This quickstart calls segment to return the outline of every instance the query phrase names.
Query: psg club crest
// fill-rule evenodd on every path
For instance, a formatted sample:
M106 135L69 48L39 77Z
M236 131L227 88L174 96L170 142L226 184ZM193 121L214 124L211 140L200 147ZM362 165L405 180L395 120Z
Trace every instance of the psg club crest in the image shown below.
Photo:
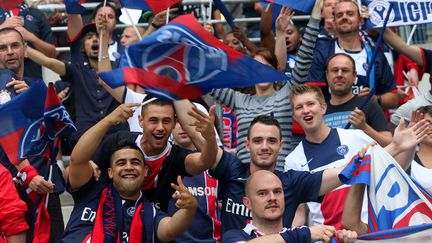
M187 83L191 84L198 83L208 80L220 73L227 70L228 64L228 57L224 51L218 48L210 46L197 38L192 34L174 25L167 25L163 31L156 37L158 44L148 46L143 53L142 58L142 68L148 71L156 73L160 75L167 76L179 82Z
M342 156L346 155L349 151L349 149L347 145L340 145L336 150L338 154Z

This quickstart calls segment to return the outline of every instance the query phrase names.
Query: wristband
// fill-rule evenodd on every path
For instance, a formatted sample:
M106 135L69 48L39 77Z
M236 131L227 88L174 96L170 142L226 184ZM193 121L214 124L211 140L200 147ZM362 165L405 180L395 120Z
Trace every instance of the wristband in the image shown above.
M19 170L16 177L18 178L25 187L28 187L29 184L34 177L38 175L38 173L36 169L31 165L27 165Z
M302 242L307 243L311 242L311 235L309 227L298 227L300 228L287 229L284 231L280 233L280 235L284 240L286 242L296 242L300 243Z

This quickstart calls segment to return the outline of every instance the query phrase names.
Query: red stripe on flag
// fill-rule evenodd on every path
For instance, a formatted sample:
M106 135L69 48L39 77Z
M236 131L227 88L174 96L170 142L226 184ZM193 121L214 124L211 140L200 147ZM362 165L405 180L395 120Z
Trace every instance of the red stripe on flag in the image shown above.
M195 98L200 97L203 93L202 89L199 87L185 84L161 75L155 73L149 72L139 68L132 68L128 67L123 69L124 80L126 84L135 84L139 85L143 87L147 87L164 91L174 95L181 99L191 98Z
M197 35L201 38L208 44L211 46L219 48L225 51L229 57L230 58L230 62L234 62L235 61L243 56L243 54L224 44L212 35L202 27L193 15L189 14L187 15L182 15L176 18L172 21L169 23L177 23L185 26L190 29Z
M11 163L15 165L19 164L21 162L18 158L18 154L20 139L24 130L24 128L20 128L20 129L3 137L0 137L0 144L1 144Z

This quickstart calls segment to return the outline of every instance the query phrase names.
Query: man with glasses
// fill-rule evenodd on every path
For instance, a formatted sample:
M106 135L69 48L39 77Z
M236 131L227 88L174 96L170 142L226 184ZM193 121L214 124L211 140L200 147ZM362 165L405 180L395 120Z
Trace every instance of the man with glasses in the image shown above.
M327 126L334 128L344 128L348 123L351 123L351 128L359 129L372 138L382 146L386 146L391 142L392 136L390 132L387 128L387 124L384 113L376 101L371 101L367 103L363 109L358 109L364 101L366 97L361 97L352 93L352 87L357 75L355 67L354 59L350 56L344 53L339 53L330 57L327 62L326 72L326 76L330 92L330 99L327 103L327 110L324 116L324 120Z

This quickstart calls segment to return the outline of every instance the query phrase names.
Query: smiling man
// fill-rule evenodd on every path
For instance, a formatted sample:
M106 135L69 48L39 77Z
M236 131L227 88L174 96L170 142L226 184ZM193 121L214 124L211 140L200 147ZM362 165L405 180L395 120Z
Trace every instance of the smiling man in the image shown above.
M108 177L113 183L108 182L104 174L96 181L93 176L93 169L88 155L93 153L97 148L97 143L87 143L86 136L93 136L90 129L78 143L72 153L69 174L69 190L72 194L75 202L74 208L64 236L62 242L158 242L165 242L172 241L189 227L195 214L197 203L195 198L191 195L183 184L181 178L177 178L177 185L171 184L172 189L176 192L172 196L176 201L176 206L179 210L171 217L167 217L152 204L141 191L142 186L150 168L144 163L144 155L139 147L135 143L124 140L118 141L115 148L110 153L110 165L108 169ZM114 114L108 116L101 122L114 123L118 122L118 112L124 112L123 106L118 108ZM96 126L94 130L100 128Z
M217 147L216 139L212 121L209 117L201 113L196 112L192 114L199 121L192 126L200 130L201 136L205 139L205 143L200 152L193 152L168 142L170 136L176 122L175 112L173 104L170 102L157 99L152 101L148 94L145 100L146 104L142 106L141 113L139 117L139 124L142 128L142 132L137 132L121 131L108 136L101 142L107 131L113 126L127 121L133 114L135 110L141 103L131 103L122 105L109 115L112 119L104 119L87 131L90 135L79 139L82 144L90 144L101 147L96 152L87 150L82 150L77 155L89 158L93 155L93 159L99 166L102 171L106 171L109 166L109 155L115 147L118 141L125 140L136 144L144 153L149 169L149 173L142 186L148 199L159 209L166 212L168 207L168 203L174 191L171 187L171 183L175 183L179 174L181 177L196 175L212 167L216 159Z

